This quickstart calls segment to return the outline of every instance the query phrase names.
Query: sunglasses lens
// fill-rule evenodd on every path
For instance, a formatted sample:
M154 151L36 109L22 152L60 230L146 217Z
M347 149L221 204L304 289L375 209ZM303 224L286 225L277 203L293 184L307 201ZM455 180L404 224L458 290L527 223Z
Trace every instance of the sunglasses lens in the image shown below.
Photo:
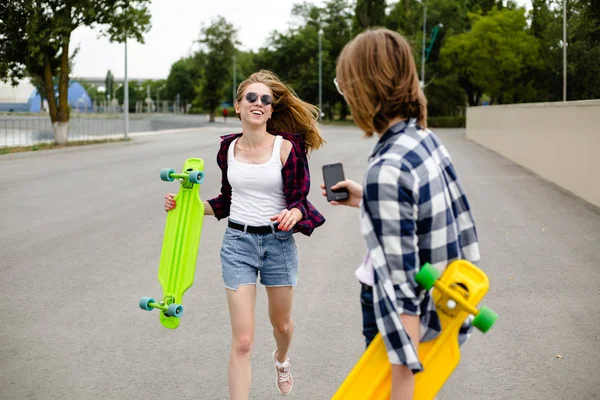
M258 96L256 93L252 92L248 92L246 95L246 99L249 103L253 103L257 101L258 97Z
M273 100L271 96L266 94L262 96L261 95L261 100L262 104L266 106L272 104Z

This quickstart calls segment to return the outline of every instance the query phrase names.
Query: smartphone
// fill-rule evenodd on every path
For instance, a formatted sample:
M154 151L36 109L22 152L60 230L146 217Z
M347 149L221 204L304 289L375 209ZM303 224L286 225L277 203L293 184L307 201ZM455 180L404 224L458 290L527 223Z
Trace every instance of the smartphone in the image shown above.
M326 189L326 197L328 201L340 201L348 199L349 195L347 189L343 188L342 189L332 190L330 187L341 181L345 180L344 174L343 167L341 163L335 163L331 164L323 165L322 169L323 171L324 184Z

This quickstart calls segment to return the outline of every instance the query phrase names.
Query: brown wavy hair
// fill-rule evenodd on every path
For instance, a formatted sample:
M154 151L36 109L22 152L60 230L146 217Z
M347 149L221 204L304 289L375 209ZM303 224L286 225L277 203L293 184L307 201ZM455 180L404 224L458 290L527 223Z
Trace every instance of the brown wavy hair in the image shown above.
M384 133L390 121L398 117L407 118L415 118L422 127L427 127L427 101L421 87L410 45L399 33L383 28L366 30L357 36L344 47L338 59L336 70L338 84L344 95L356 124L370 137L375 132Z
M320 133L317 122L319 113L318 108L300 99L292 88L282 82L276 74L267 70L260 70L249 77L238 86L236 97L236 102L241 102L245 88L252 83L260 83L264 84L270 88L273 94L273 112L271 117L267 123L267 131L272 132L282 132L297 133L302 136L306 153L321 147L325 142Z

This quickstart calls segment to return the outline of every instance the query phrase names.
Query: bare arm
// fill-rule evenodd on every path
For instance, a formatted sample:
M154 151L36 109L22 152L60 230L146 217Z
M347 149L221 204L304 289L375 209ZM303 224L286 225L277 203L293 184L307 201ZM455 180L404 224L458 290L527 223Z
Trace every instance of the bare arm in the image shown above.
M392 387L390 400L412 399L414 395L414 388L415 382L413 372L405 365L392 365ZM420 340L420 317L415 315L400 314L400 317L404 328L413 342L416 349L418 349Z
M165 197L165 205L164 207L166 212L170 211L176 207L176 203L174 199L174 197L177 195L173 193L168 193ZM204 209L204 214L207 215L214 215L214 211L211 206L207 201L203 201Z
M203 201L204 209L204 214L207 215L214 215L214 212L211 206L207 201Z

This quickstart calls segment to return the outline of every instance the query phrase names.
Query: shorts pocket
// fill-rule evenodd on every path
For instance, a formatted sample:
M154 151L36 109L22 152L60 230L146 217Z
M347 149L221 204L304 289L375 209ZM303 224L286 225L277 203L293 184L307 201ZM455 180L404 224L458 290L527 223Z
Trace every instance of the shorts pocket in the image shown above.
M293 230L285 231L276 230L274 234L275 237L280 240L284 241L288 240L292 237L293 233Z
M244 233L243 231L238 230L228 227L227 227L224 234L224 239L229 240L236 240L240 238Z

